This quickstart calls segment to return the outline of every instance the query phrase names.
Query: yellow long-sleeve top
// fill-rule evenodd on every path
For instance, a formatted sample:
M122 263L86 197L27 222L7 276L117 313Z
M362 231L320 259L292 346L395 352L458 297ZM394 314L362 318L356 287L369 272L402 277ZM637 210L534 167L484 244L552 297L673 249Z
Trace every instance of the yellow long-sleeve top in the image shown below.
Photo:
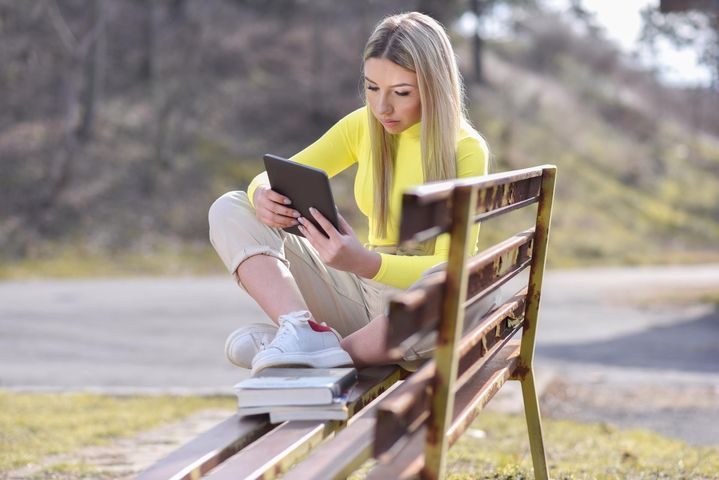
M420 133L421 123L416 124L399 134L393 182L391 193L386 237L378 237L374 228L374 189L367 115L371 114L367 107L362 107L344 117L314 143L292 157L293 161L324 170L330 178L357 162L358 166L354 184L355 198L360 211L367 217L369 224L368 245L370 249L380 246L392 246L398 243L401 196L405 189L424 183L421 156ZM449 248L449 235L445 234L437 238L433 255L410 256L381 253L381 265L373 280L399 288L406 288L416 281L425 270L447 260ZM483 139L470 127L463 126L458 137L457 148L457 173L459 178L483 175L488 171L488 149ZM254 178L248 188L248 197L252 201L255 189L260 185L270 184L264 172ZM475 250L479 227L472 230L472 254Z

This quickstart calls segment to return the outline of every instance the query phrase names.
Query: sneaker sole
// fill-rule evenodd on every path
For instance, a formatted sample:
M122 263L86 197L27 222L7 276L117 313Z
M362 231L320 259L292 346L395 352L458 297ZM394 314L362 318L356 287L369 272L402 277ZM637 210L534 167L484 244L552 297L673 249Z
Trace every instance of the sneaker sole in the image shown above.
M333 349L322 350L309 353L280 353L260 359L252 368L252 375L264 369L274 367L300 367L323 368L332 368L353 365L352 359L347 352L339 348L331 348Z
M268 324L256 323L238 329L231 333L225 343L225 356L234 365L244 368L251 368L251 365L238 363L234 361L230 354L230 347L238 337L246 335L250 333L276 333L278 327Z

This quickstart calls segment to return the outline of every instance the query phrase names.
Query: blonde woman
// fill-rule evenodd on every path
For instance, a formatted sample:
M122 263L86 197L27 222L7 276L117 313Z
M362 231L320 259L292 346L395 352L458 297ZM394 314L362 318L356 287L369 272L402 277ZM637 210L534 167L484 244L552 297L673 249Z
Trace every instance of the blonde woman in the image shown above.
M488 169L488 150L483 139L465 118L462 84L452 46L441 24L427 16L413 11L389 17L379 23L367 42L362 63L366 105L343 118L319 139L291 159L324 170L331 177L357 162L354 194L360 211L367 217L369 225L368 244L362 245L341 214L339 231L317 212L312 212L327 234L327 238L293 208L289 200L271 189L265 172L255 177L246 192L229 192L218 199L209 211L210 236L213 246L240 286L247 291L274 323L246 325L229 335L225 352L232 363L256 371L279 365L330 367L345 365L365 366L398 362L383 349L387 320L383 314L386 298L395 290L408 288L429 269L447 260L449 245L446 235L438 238L431 251L407 252L397 249L401 194L406 188L431 181L483 175ZM281 228L298 225L305 238L285 233ZM412 362L424 352L412 351L402 360Z

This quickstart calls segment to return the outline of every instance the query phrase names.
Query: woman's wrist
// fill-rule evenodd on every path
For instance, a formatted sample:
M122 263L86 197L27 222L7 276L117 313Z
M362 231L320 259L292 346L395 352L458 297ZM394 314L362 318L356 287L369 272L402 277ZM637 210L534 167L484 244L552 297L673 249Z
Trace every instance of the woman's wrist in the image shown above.
M365 254L361 256L361 260L355 273L361 277L372 279L380 270L382 260L380 254L371 250L364 249Z

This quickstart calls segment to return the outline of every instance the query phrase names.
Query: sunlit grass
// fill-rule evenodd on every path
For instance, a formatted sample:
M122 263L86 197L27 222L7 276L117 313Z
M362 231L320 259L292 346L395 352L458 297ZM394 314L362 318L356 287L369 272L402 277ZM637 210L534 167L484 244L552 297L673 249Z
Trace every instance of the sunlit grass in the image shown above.
M683 306L693 304L707 304L714 305L719 309L719 287L714 288L698 288L688 289L676 288L672 290L662 290L649 294L643 294L639 296L627 298L634 304L643 307L656 306Z
M543 419L545 446L551 479L677 479L681 478L706 479L719 479L719 447L696 447L643 430L621 430L605 424L581 424L577 422ZM520 416L492 413L484 413L449 451L448 460L448 478L453 480L498 479L514 480L521 479L534 479L525 420ZM356 480L364 477L373 462L368 462L352 478Z
M210 244L206 246L183 246L175 248L155 249L147 253L129 252L119 253L115 255L89 251L69 246L57 248L29 258L13 261L0 261L0 280L18 280L44 278L80 278L103 277L152 276L224 274L226 271Z
M131 435L187 416L201 410L218 408L227 409L230 413L234 407L234 399L227 397L152 396L142 397L117 397L88 394L36 394L14 393L0 390L0 478L3 472L36 463L46 456L69 452L85 446L105 444L114 439ZM87 465L68 462L47 467L56 470L83 471L89 469Z
M69 452L70 458L41 469L38 478L97 478L104 475L100 468L78 460L72 462L72 452L85 446L102 444L185 417L199 410L221 408L232 412L234 400L228 397L115 397L85 394L23 394L0 391L0 475L29 464L36 464L49 455ZM719 478L719 447L696 447L643 430L621 430L607 424L584 424L545 418L543 423L546 448L551 477L555 479L608 479L612 478L657 479L683 478L710 479ZM450 451L448 469L450 479L533 479L525 420L520 416L484 412ZM369 468L369 462L351 478L363 478Z

